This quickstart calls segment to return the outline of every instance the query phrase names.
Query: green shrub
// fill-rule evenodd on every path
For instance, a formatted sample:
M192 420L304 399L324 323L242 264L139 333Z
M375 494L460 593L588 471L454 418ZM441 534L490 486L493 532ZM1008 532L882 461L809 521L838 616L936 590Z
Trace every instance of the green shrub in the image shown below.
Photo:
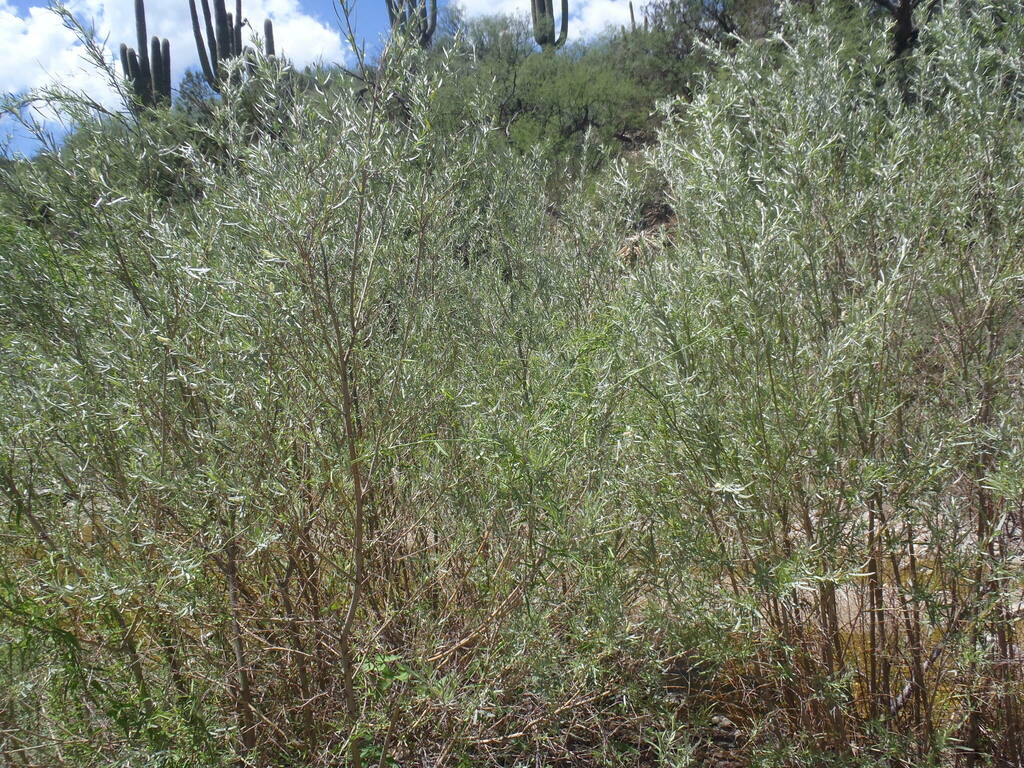
M867 13L787 9L776 37L703 50L713 65L691 95L665 104L658 144L623 157L558 132L575 91L549 92L555 82L585 84L591 53L527 56L514 38L477 37L532 73L533 123L496 120L508 83L477 81L458 104L445 83L479 74L459 52L396 41L359 87L317 71L296 82L286 69L265 66L200 109L136 123L77 112L78 129L61 150L0 168L0 513L0 752L23 765L690 765L730 757L761 766L1014 764L1020 762L1021 436L1021 14L952 4L928 21L916 50L894 63L886 36ZM621 89L589 95L628 104ZM669 204L674 215L646 216L653 205Z

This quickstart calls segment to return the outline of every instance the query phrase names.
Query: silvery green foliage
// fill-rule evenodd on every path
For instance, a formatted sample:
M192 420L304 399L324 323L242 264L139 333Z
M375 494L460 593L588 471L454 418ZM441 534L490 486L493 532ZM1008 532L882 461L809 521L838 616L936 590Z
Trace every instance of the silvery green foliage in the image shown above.
M965 745L1013 765L1021 678L1005 658L1019 658L1021 446L1021 16L952 5L925 25L915 52L892 63L884 25L871 17L789 14L778 37L735 45L694 100L667 104L659 146L584 175L508 150L490 123L493 93L470 93L466 121L444 135L430 122L446 68L432 69L417 45L390 46L378 78L357 87L318 75L281 110L290 72L260 65L244 84L228 81L201 126L154 120L143 129L77 112L78 129L59 153L4 167L0 231L0 532L1 737L34 764L113 765L340 764L419 764L427 755L477 765L591 760L590 765L683 764L703 755L709 712L725 711L752 738L740 756L762 765L897 764L950 763ZM665 188L676 218L662 233L645 233L628 265L615 256L647 198Z
M702 596L704 615L737 628L760 664L775 653L817 679L776 680L776 694L837 705L820 726L838 743L849 742L860 718L902 724L908 733L947 734L921 748L951 755L957 737L984 751L1017 755L1015 710L980 703L987 685L1018 693L1021 680L1004 678L1000 660L1015 652L1021 584L1012 510L1021 502L1022 457L1019 361L1022 327L1019 293L1024 233L1020 43L1024 36L1019 14L955 3L926 23L915 54L893 61L885 38L866 15L817 17L790 10L780 34L721 56L714 81L694 101L665 104L666 125L654 158L667 180L681 227L668 259L651 265L638 292L637 365L647 363L644 388L652 400L649 459L673 490L668 514L685 534L662 540L677 575L666 591L674 602ZM924 698L954 675L956 694L929 709ZM756 650L767 634L776 638L773 652ZM792 643L809 632L817 638L802 650Z

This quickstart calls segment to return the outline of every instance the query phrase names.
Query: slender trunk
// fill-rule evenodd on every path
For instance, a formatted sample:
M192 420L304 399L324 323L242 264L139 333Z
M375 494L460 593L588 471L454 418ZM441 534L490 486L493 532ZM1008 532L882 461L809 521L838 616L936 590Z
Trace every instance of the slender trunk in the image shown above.
M225 549L232 629L231 645L234 657L236 685L237 689L235 698L236 712L240 726L243 750L249 753L256 745L256 737L253 720L253 706L246 655L240 620L237 553L237 543L232 519L231 537Z

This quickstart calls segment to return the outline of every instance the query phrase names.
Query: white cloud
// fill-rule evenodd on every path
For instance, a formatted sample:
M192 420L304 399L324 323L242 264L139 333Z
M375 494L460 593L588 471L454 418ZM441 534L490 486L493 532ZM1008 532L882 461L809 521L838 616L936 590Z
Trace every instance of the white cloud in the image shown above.
M0 0L0 49L9 53L0 60L0 92L16 92L29 88L39 87L55 81L71 87L83 88L100 97L104 96L104 78L86 66L80 57L81 51L73 33L65 28L57 15L41 7L32 7L22 16L8 3Z
M605 30L608 26L612 25L616 27L629 24L629 7L628 0L585 0L577 13L571 15L571 20L577 24L570 24L570 37L572 37L574 27L580 38L588 38Z
M19 92L56 82L85 92L102 103L113 106L117 99L103 76L82 58L83 49L72 32L66 29L57 15L38 5L19 12L8 0L0 0L0 49L8 54L0 58L0 92ZM318 60L345 62L347 50L338 30L303 12L297 0L244 0L243 9L251 31L262 37L264 18L273 19L277 51L300 67ZM151 0L147 5L147 33L170 40L173 79L177 83L186 69L199 66L188 6L186 1ZM136 39L133 3L126 0L72 0L67 4L81 21L93 24L100 38L106 39L109 56L119 67L117 49L122 41L136 47Z
M570 0L570 13L569 40L587 39L602 32L610 25L617 27L629 23L629 0ZM460 4L468 15L501 14L528 16L530 9L530 0L461 0ZM560 23L557 12L561 4L556 0L556 23ZM635 0L634 5L640 5L642 0Z
M468 15L500 14L515 15L521 15L528 14L530 7L529 0L462 0L459 4Z

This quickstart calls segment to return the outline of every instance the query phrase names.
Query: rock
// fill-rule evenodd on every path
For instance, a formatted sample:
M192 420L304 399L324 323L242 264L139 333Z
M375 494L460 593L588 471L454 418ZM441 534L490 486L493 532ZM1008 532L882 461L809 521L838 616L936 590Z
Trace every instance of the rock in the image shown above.
M711 718L712 728L718 731L728 733L732 733L734 734L738 732L737 726L732 721L726 717L721 715L716 715Z
M707 731L707 747L703 752L701 764L704 768L747 768L748 763L739 751L742 733L735 723L723 715L714 715L710 721L710 727Z

